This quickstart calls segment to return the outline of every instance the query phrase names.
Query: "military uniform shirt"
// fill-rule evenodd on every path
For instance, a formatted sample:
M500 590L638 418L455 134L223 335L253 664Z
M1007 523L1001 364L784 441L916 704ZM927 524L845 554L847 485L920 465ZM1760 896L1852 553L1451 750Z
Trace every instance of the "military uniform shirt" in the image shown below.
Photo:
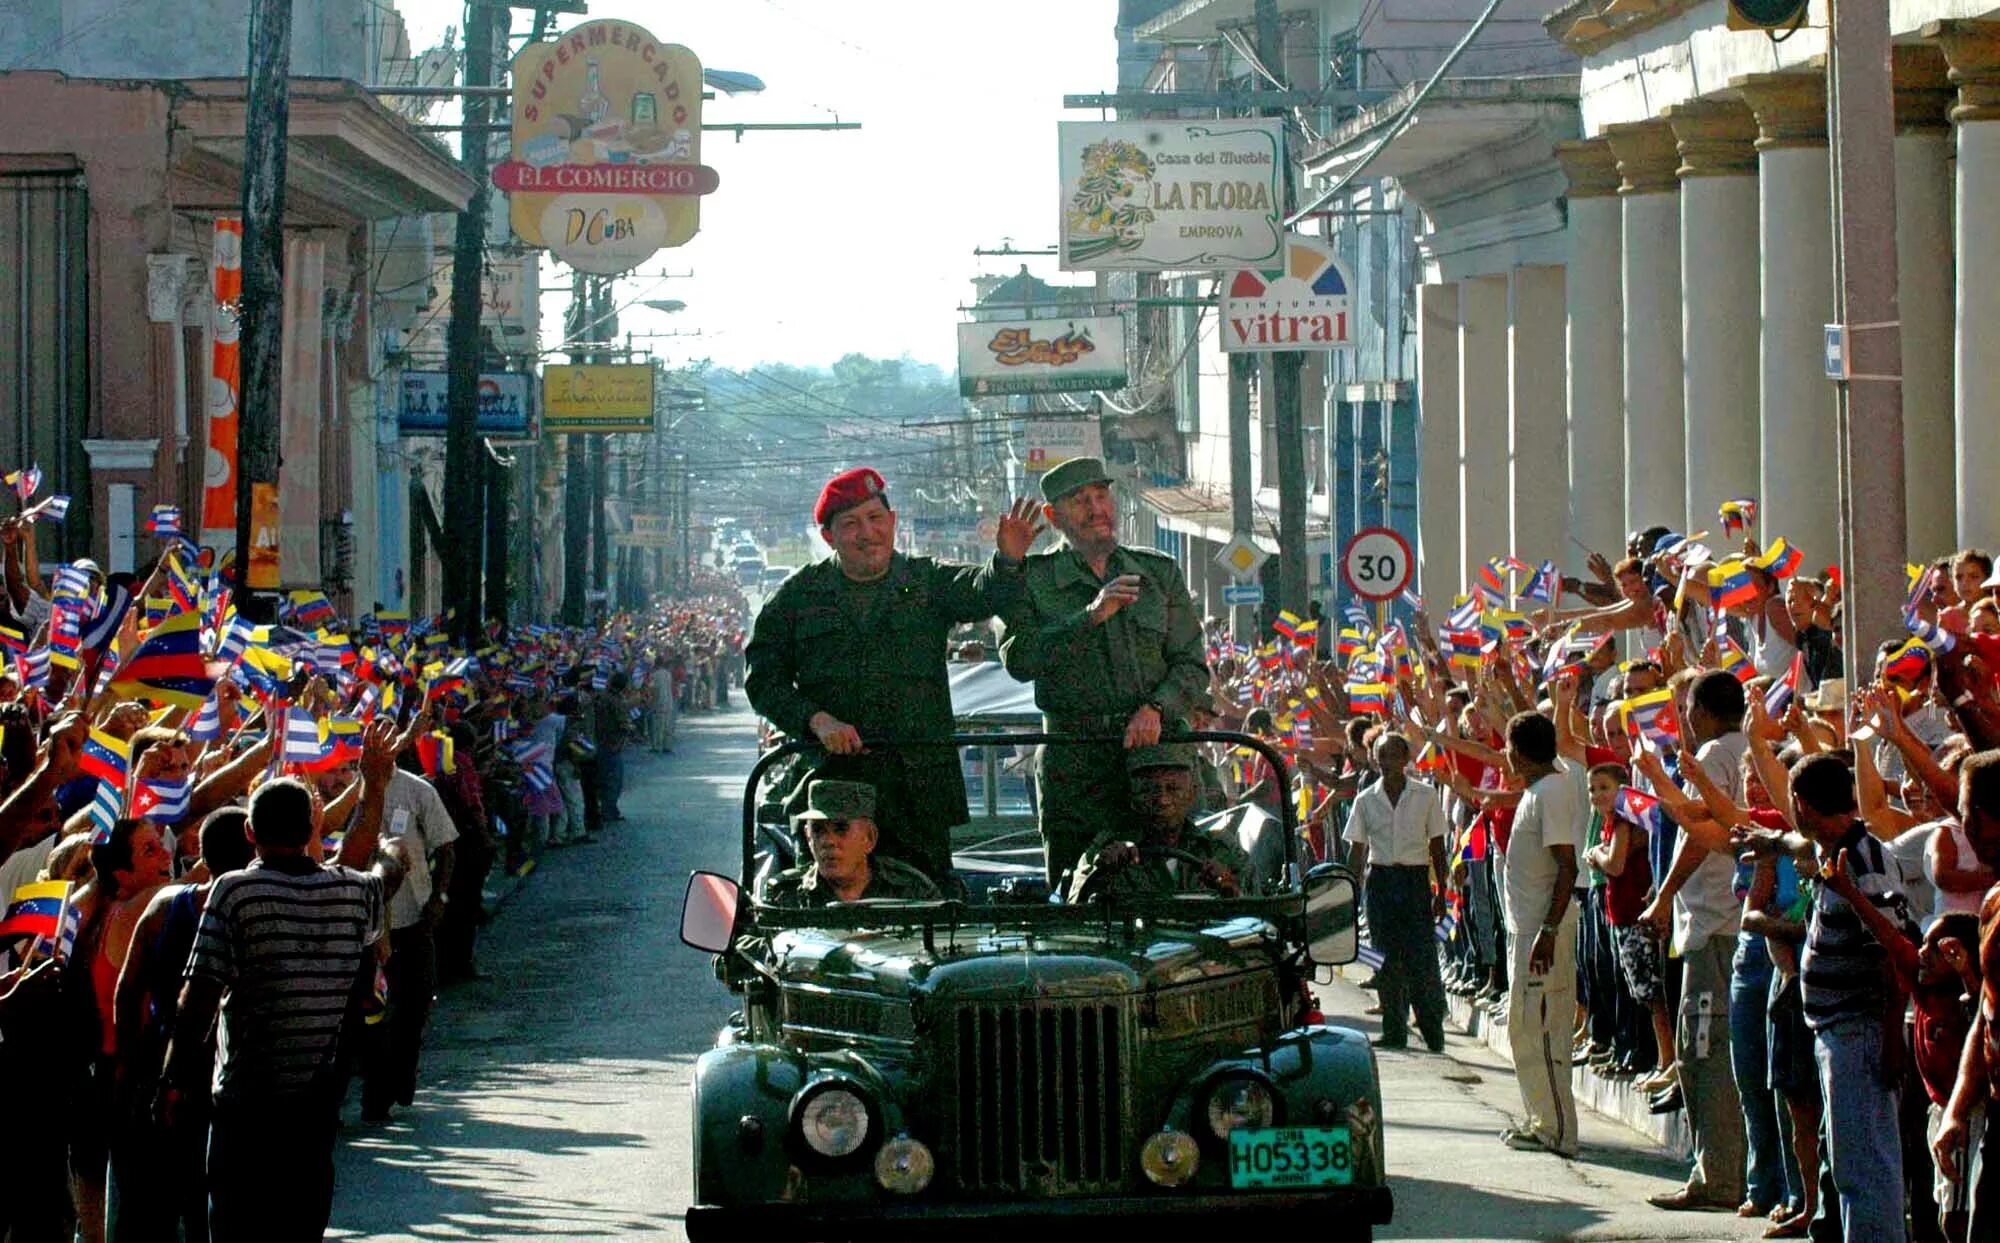
M920 871L895 859L877 856L870 859L870 881L860 900L892 899L901 900L935 899L942 896L936 885ZM841 903L834 889L820 880L817 864L786 870L770 881L762 897L764 905L786 907L831 907Z
M1143 858L1116 868L1097 890L1119 897L1167 896L1179 893L1202 893L1218 895L1220 891L1205 883L1202 870L1184 859ZM1255 879L1248 856L1233 843L1206 833L1191 823L1184 826L1174 849L1229 870L1242 893L1255 893ZM1097 858L1102 851L1115 843L1134 840L1129 832L1114 830L1098 834L1077 860L1068 900L1080 902L1098 869ZM1159 844L1141 840L1137 845Z

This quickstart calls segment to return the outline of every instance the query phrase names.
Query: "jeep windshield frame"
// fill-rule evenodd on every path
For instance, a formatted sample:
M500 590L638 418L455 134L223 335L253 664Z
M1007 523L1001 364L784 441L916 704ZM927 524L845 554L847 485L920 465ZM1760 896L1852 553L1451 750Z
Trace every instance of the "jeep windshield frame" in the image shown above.
M820 908L772 907L751 900L749 907L760 927L849 929L932 926L938 924L1038 928L1143 918L1188 925L1209 925L1246 917L1278 922L1304 915L1303 865L1295 810L1289 795L1280 801L1279 816L1284 844L1284 888L1272 894L1234 898L1197 894L1115 899L1107 895L1080 906L1065 902L972 904L955 898L914 901L871 901ZM1121 736L1078 736L1029 731L958 732L946 738L868 741L870 750L961 748L1000 745L1124 745ZM742 819L742 876L746 896L756 871L757 814L764 774L793 755L824 753L815 742L794 739L772 749L758 759L747 778ZM1261 738L1231 731L1185 731L1166 740L1175 743L1218 742L1259 753L1288 791L1292 771L1281 752Z

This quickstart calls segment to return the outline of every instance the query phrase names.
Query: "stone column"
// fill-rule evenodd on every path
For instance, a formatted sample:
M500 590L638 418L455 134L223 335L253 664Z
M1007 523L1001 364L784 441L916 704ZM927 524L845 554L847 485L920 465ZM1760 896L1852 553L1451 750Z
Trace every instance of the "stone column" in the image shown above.
M1458 475L1459 505L1460 587L1469 581L1472 568L1505 552L1510 527L1509 478L1499 450L1507 444L1509 403L1508 338L1509 279L1505 276L1481 276L1460 281Z
M1509 551L1534 565L1546 558L1566 561L1568 514L1563 499L1569 474L1564 415L1565 269L1556 265L1518 266L1511 274L1509 314L1509 394L1508 479L1511 514Z
M1613 555L1624 544L1626 480L1624 462L1622 231L1616 160L1607 141L1598 139L1557 143L1556 154L1568 178L1569 259L1565 276L1569 534L1585 546ZM1559 560L1570 564L1573 546Z
M1839 489L1835 391L1823 372L1823 326L1837 318L1832 280L1832 243L1824 81L1817 73L1749 75L1731 82L1758 119L1762 334L1760 346L1761 478L1759 525L1766 538L1784 536L1816 565L1831 563L1838 555Z
M1419 590L1428 604L1448 608L1451 595L1459 589L1462 556L1459 539L1459 367L1458 363L1459 287L1456 283L1424 284L1417 288L1419 453L1418 470Z
M1894 48L1896 200L1905 461L1911 484L1906 490L1906 518L1910 560L1923 561L1957 545L1956 489L1944 486L1943 466L1952 460L1954 447L1953 270L1950 95L1944 58L1935 46L1909 45Z
M2000 57L2000 23L1950 22L1927 25L1923 33L1939 45L1948 61L1950 81L1959 89L1950 117L1956 123L1955 336L1954 393L1957 543L1991 550L2000 544L2000 508L1993 499L1994 480L2000 479L2000 387L1993 380L2000 372L2000 227L1992 206L2000 200Z
M1626 527L1633 530L1660 523L1685 532L1686 498L1679 206L1677 192L1678 151L1673 132L1664 122L1650 121L1608 127L1605 133L1617 161L1622 220L1623 372L1625 422Z
M1720 504L1735 497L1756 497L1759 487L1757 340L1748 328L1759 315L1756 121L1741 102L1716 100L1674 105L1663 114L1675 134L1680 160L1680 244L1683 305L1686 507L1689 530L1716 529Z

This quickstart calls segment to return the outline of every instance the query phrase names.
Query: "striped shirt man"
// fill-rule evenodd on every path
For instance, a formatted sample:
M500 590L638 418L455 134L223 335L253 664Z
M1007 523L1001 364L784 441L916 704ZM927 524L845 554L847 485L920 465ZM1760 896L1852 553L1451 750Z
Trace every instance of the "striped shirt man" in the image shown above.
M214 981L223 988L213 1090L217 1102L244 1101L322 1087L333 1068L340 1034L365 950L385 933L385 902L380 877L339 866L323 866L306 857L259 859L247 868L218 878L204 912L186 976Z
M1886 1004L1887 952L1862 921L1855 909L1822 881L1816 885L1800 972L1807 1025L1816 1031L1859 1018L1879 1022ZM1860 891L1895 921L1914 930L1900 865L1857 819L1838 848L1847 852L1849 874Z

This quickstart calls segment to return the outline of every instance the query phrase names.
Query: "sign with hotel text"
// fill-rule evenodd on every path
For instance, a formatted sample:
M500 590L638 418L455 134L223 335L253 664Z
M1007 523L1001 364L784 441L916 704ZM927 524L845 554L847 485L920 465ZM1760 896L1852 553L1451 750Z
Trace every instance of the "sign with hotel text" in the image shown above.
M1124 321L1118 316L983 321L958 325L959 387L963 396L976 397L1025 393L1121 389L1128 383Z
M1221 300L1221 345L1224 352L1254 352L1337 349L1351 346L1350 299L1351 277L1330 246L1316 239L1293 235L1286 238L1280 261L1270 267L1245 268L1227 276Z
M654 367L636 364L545 365L541 430L553 434L644 432L654 429Z
M1061 184L1060 251L1064 270L1118 270L1225 269L1267 265L1277 259L1283 239L1282 216L1283 137L1280 119L1227 119L1206 121L1069 122L1059 124Z
M546 246L555 257L588 274L613 275L631 270L660 248L684 245L698 231L700 197L717 189L718 174L700 164L702 73L699 59L685 47L661 43L640 26L614 19L586 22L553 40L527 44L513 59L512 155L493 170L494 185L509 194L512 229L530 246Z

